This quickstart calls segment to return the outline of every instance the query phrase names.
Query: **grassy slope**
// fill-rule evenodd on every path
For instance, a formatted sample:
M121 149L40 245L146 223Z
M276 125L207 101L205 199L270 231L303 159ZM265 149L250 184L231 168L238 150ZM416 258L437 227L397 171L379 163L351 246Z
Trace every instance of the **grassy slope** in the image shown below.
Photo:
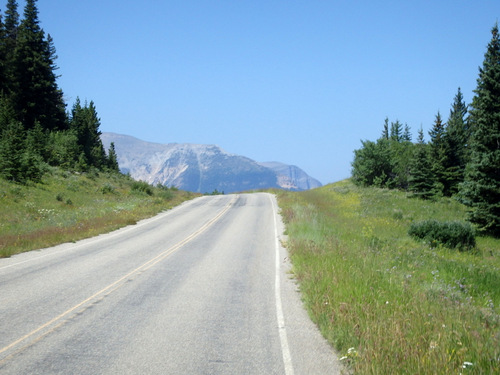
M431 248L410 238L406 233L411 221L432 218L443 220L459 220L465 217L465 208L449 198L434 202L406 198L406 193L372 188L358 188L347 180L318 189L299 193L278 192L278 196L289 238L288 246L307 308L327 339L347 358L342 359L356 374L419 374L500 373L500 240L485 237L478 239L477 250L470 252L462 252L440 248Z
M41 184L18 185L0 179L0 258L24 251L51 246L59 243L73 241L111 231L170 208L192 197L190 193L168 189L152 188L152 196L133 188L135 182L126 176L118 174L96 173L74 174L55 169L46 174Z

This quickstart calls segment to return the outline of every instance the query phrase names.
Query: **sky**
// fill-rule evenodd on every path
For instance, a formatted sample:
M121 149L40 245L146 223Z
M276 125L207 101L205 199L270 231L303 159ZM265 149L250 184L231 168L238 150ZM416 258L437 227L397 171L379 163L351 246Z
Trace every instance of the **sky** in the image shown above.
M69 110L77 98L94 102L101 121L101 131L125 134L150 142L216 144L227 152L246 156L257 161L277 161L298 166L324 184L350 177L354 150L361 148L361 140L375 140L380 137L385 118L409 125L416 140L418 129L423 128L427 138L437 112L446 120L459 86L468 105L471 101L492 28L500 17L500 0L345 0L133 0L38 0L40 25L53 39L57 51L58 81ZM18 0L21 18L25 2ZM5 0L0 5L3 14L6 4Z

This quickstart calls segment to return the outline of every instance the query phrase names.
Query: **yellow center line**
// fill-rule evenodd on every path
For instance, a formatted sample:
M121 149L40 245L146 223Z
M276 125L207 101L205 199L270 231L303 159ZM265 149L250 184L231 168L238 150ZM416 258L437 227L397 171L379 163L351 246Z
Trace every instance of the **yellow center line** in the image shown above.
M19 344L43 330L92 300L106 292L133 275L142 271L148 270L191 241L205 231L222 217L230 208L238 197L237 194L226 206L226 207L213 218L197 230L183 240L151 259L119 279L99 291L81 302L62 313L56 317L1 349L0 350L0 355Z

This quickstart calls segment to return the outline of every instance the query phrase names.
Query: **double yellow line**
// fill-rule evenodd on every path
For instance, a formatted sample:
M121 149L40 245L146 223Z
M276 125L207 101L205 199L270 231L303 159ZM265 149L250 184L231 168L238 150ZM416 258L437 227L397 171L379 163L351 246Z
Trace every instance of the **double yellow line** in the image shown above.
M166 258L178 250L204 232L215 223L223 216L224 216L238 198L236 194L233 199L214 217L197 230L183 240L174 245L125 275L122 277L81 302L65 311L56 317L23 336L0 350L0 355L15 347L29 339L33 338L31 342L20 348L17 352L21 351L51 332L61 324L55 324L76 310L103 295L108 294L117 289L121 283L135 274L146 271ZM54 325L53 328L44 333L41 331ZM0 364L4 363L10 356L0 360ZM41 333L39 337L33 337L38 334Z

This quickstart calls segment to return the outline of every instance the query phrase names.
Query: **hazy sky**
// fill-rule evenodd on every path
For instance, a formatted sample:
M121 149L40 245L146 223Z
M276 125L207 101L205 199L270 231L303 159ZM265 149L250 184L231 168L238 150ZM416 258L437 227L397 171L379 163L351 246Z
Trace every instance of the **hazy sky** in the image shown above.
M247 156L258 161L278 161L296 165L324 183L337 181L350 176L353 150L361 147L360 139L376 140L380 136L385 117L409 124L415 137L421 125L428 134L438 109L446 120L459 85L468 104L471 100L493 25L500 17L500 0L400 0L396 1L258 0L221 0L201 1L179 0L38 0L41 27L53 37L58 56L59 82L70 109L77 96L82 100L94 101L101 120L101 130L131 135L144 140L162 143L193 143L216 144L228 152ZM22 16L25 2L21 0L18 8ZM0 4L4 13L5 0Z

